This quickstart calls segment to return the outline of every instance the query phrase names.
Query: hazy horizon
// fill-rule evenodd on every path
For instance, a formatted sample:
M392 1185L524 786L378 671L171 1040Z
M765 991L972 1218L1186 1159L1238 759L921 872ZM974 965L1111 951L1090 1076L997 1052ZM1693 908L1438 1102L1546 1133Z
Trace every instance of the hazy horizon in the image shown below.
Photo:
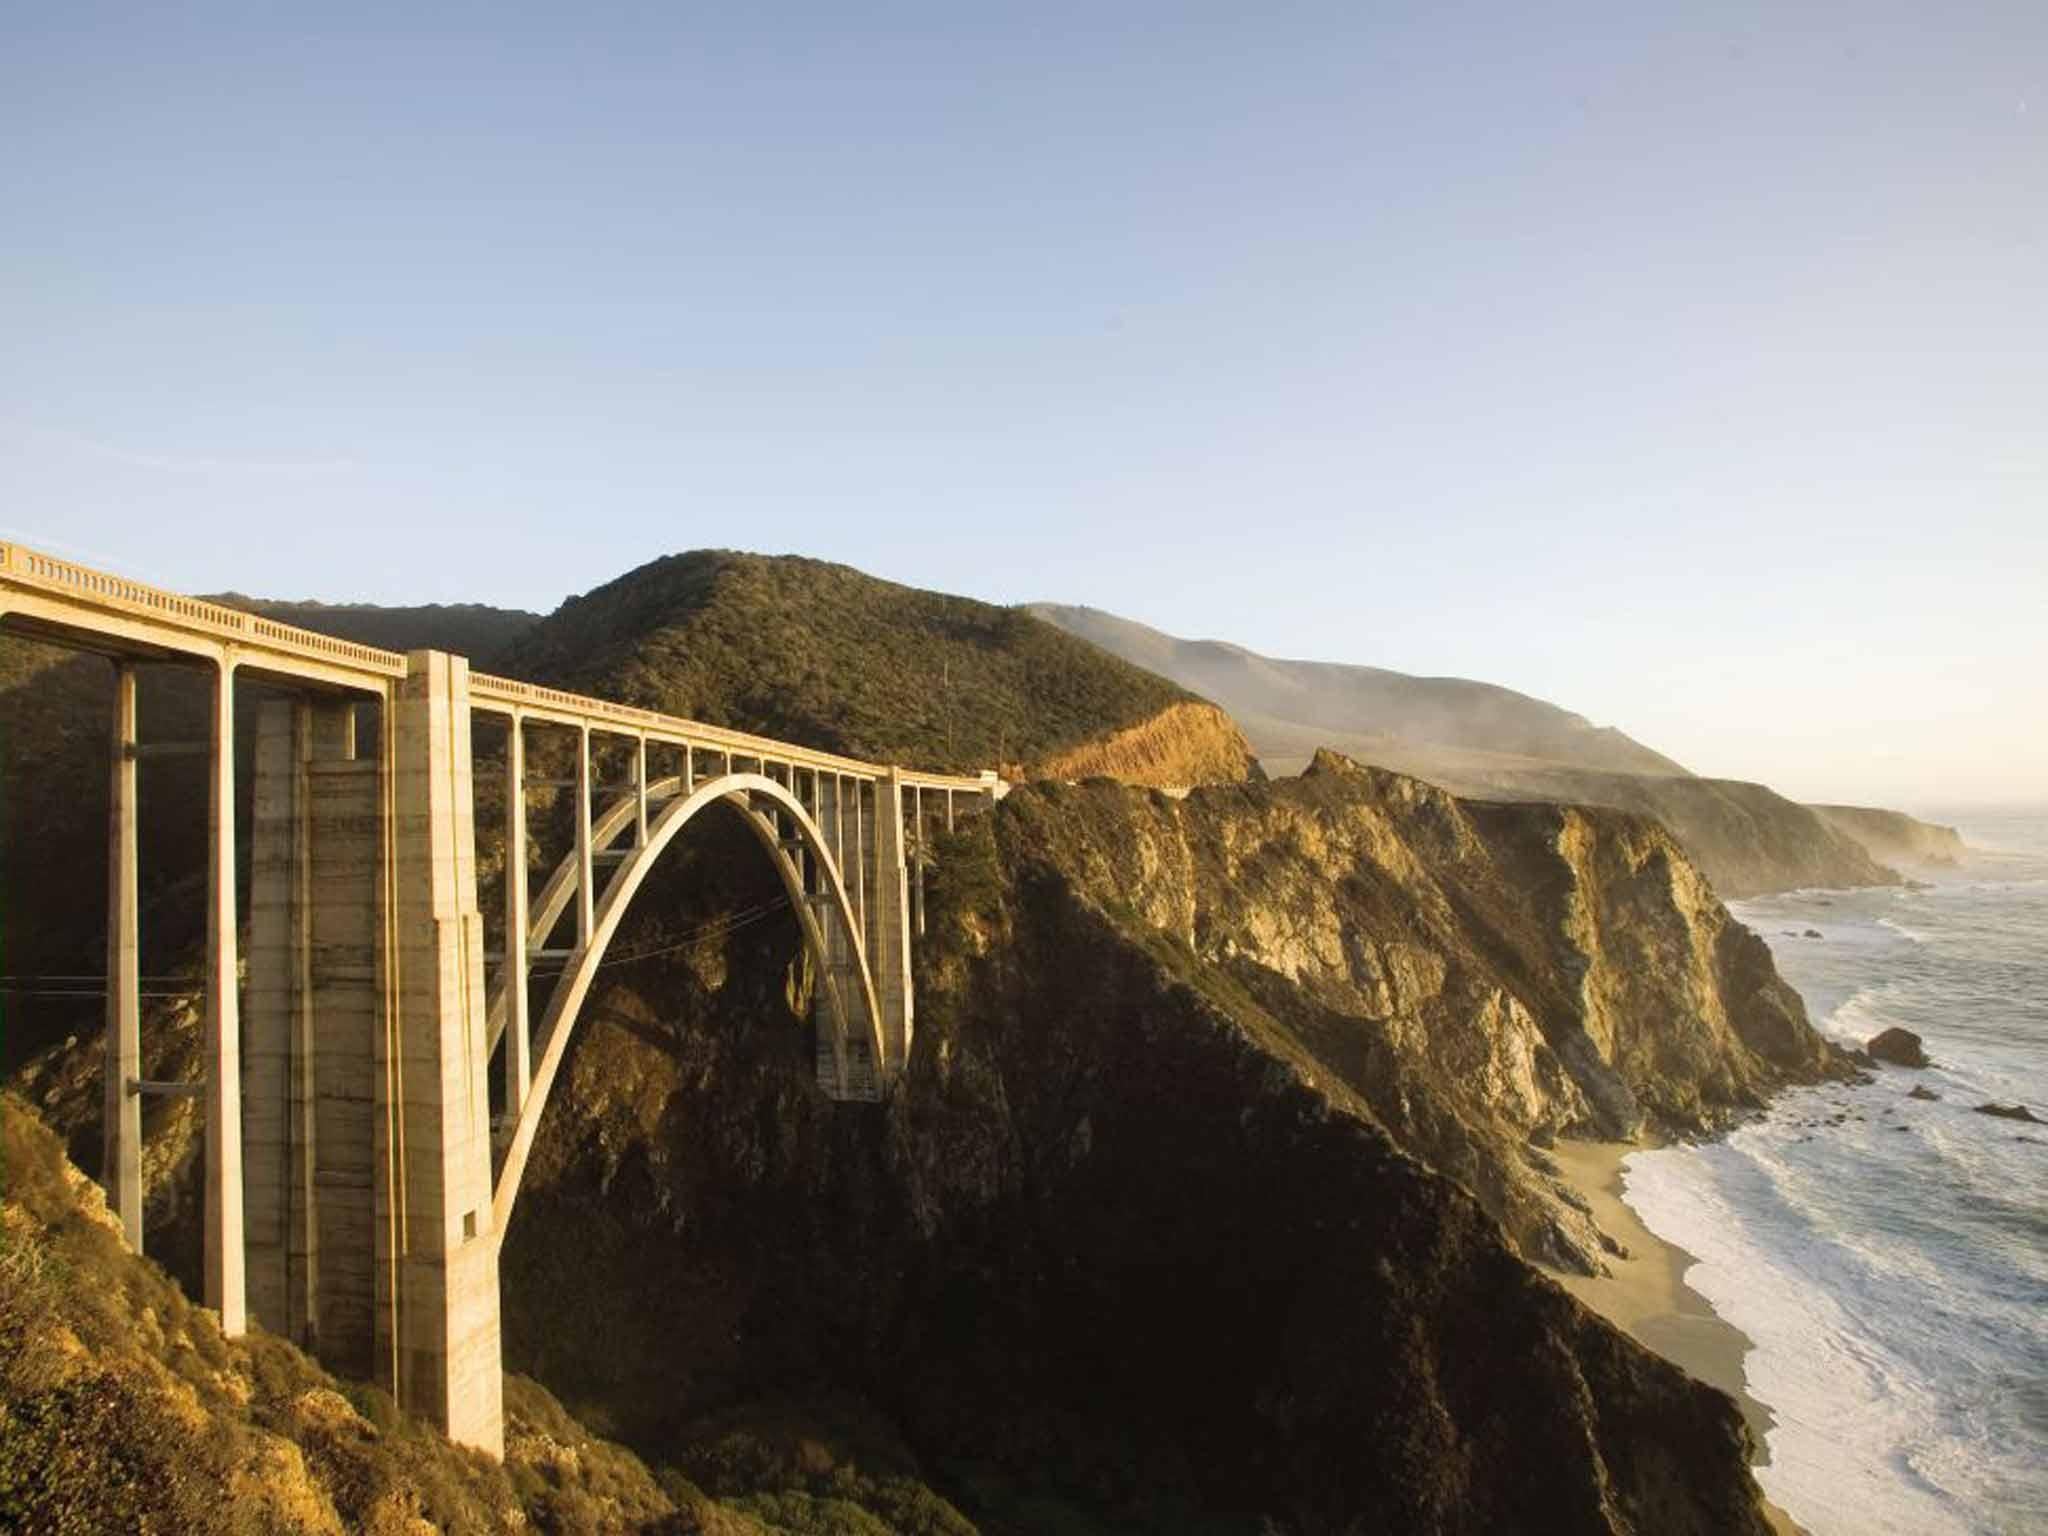
M0 70L12 239L0 257L0 533L174 588L373 602L472 601L542 610L663 553L711 545L798 552L989 601L1074 603L1266 654L1490 681L1562 705L1710 775L1760 780L1796 798L1937 807L2048 798L2048 9L2014 2L1941 13L1903 5L1731 6L1671 17L1616 4L1365 16L1354 8L1052 7L985 15L914 5L852 23L838 8L564 15L507 7L475 22L370 6L318 21L214 7L143 15L85 5L16 19Z

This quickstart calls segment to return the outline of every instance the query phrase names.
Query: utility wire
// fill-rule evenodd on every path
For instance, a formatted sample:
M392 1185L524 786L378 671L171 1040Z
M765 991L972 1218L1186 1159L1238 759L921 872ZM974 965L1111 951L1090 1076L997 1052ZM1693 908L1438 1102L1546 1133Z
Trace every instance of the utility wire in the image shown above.
M601 969L682 952L708 939L724 937L761 922L792 905L786 895L720 919L660 944L609 956L598 963ZM0 976L0 993L30 997L83 999L107 996L109 991L104 976L80 975ZM204 988L195 984L181 990L143 990L137 994L142 999L175 999L199 996ZM530 969L533 975L558 974L563 967L556 963L536 965ZM174 983L185 979L177 976L151 976L138 979L145 983Z
M680 952L693 947L707 939L723 937L764 920L792 904L785 895L771 902L747 909L690 932L679 939L622 954L608 956L597 965L600 969ZM533 966L531 975L557 975L564 968L561 962Z

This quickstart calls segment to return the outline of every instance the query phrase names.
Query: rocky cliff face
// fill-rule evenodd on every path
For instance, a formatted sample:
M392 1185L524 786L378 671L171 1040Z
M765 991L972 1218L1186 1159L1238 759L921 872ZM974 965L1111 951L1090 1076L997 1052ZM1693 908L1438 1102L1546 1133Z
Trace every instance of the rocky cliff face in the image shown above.
M1008 776L1065 779L1107 776L1129 784L1166 788L1245 781L1257 771L1253 751L1234 721L1219 708L1198 699L1173 704L1145 721L1031 764L1005 765Z
M1450 765L1429 761L1413 763L1399 750L1376 755L1374 760L1399 770L1416 772L1462 795L1530 801L1558 801L1621 809L1658 820L1667 827L1724 900L1804 887L1852 887L1900 883L1899 872L1875 860L1865 846L1811 810L1760 784L1718 779L1590 772L1537 764L1491 765L1466 757Z
M1689 1133L1723 1125L1782 1084L1847 1069L1808 1027L1800 999L1777 978L1763 943L1731 920L1671 835L1647 819L1589 808L1463 802L1424 783L1323 754L1303 777L1251 792L1203 791L1184 802L1116 797L1103 786L1061 797L1023 795L1010 814L1055 849L1078 888L1107 911L1131 913L1148 942L1169 942L1258 1007L1290 1050L1306 1050L1319 1077L1354 1092L1410 1151L1467 1182L1533 1251L1574 1266L1592 1265L1597 1244L1521 1149L1559 1134Z
M1954 827L1925 822L1901 812L1876 808L1840 805L1815 805L1808 807L1829 824L1861 845L1873 859L1904 865L1920 864L1947 867L1962 864L1969 850Z

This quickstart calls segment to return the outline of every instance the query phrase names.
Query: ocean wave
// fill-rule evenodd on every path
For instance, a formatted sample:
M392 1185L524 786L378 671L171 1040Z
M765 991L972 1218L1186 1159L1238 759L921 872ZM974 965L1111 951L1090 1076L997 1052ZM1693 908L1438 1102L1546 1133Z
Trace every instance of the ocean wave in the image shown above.
M1684 1279L1757 1345L1743 1366L1748 1390L1772 1409L1776 1422L1767 1437L1770 1461L1756 1472L1767 1493L1817 1536L1883 1533L1969 1536L1970 1526L1953 1496L1926 1475L1908 1476L1908 1463L1946 1463L1950 1456L1921 1443L1931 1414L1927 1391L1886 1349L1858 1332L1852 1307L1809 1279L1816 1266L1836 1267L1843 1255L1805 1221L1797 1204L1752 1154L1726 1144L1642 1154L1629 1160L1624 1195L1653 1232L1697 1256Z
M1872 1037L1895 1025L1898 1021L1886 1006L1899 997L1899 989L1893 983L1879 983L1860 987L1822 1016L1818 1023L1824 1034L1838 1043L1860 1048Z

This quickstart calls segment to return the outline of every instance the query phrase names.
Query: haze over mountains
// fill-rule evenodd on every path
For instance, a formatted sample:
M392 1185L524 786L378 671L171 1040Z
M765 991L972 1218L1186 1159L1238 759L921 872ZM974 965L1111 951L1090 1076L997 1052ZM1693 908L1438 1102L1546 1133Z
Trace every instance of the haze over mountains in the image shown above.
M1605 805L1653 817L1671 829L1725 898L1805 886L1857 886L1897 881L1898 873L1880 861L1920 844L1896 830L1913 819L1891 813L1883 846L1863 832L1879 822L1818 814L1757 783L1705 778L1615 729L1595 726L1576 713L1497 685L1457 678L1420 677L1373 667L1270 658L1229 643L1181 639L1097 609L1042 603L1032 606L1037 615L1219 703L1239 722L1269 773L1298 773L1320 746L1421 778L1468 797Z
M1614 729L1594 726L1577 714L1502 686L1460 678L1420 677L1376 667L1270 658L1225 641L1181 639L1095 608L1039 603L1030 607L1039 617L1219 703L1241 723L1271 774L1298 774L1323 746L1427 776L1473 777L1491 770L1512 774L1522 759L1623 773L1688 776L1688 769ZM1408 758L1409 764L1387 762L1388 753Z

